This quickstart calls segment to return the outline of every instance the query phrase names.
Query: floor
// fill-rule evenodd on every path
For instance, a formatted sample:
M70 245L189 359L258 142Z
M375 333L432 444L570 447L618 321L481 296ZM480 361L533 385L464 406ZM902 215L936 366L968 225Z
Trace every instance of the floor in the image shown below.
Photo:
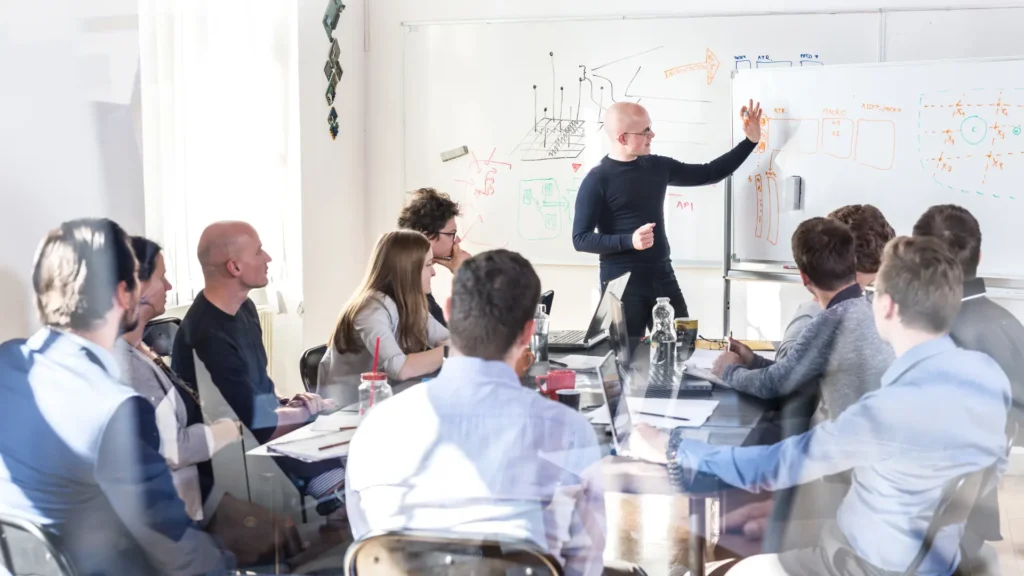
M679 496L606 494L606 513L609 535L606 545L606 558L616 558L637 563L651 576L680 576L684 575L690 534L687 523L688 500ZM1024 475L1004 477L1000 484L1001 531L1004 537L1004 541L991 543L998 557L1003 576L1024 576ZM717 552L721 558L723 552L709 549L709 561Z

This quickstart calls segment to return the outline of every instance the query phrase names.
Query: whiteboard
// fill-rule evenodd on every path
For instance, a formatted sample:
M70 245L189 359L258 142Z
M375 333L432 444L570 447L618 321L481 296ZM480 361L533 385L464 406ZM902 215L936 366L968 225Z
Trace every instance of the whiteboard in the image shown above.
M1019 185L1024 177L1024 60L975 60L750 71L738 73L734 80L735 103L752 95L766 105L762 144L734 177L732 221L733 262L791 262L790 236L801 221L850 203L870 203L881 209L898 234L909 234L920 213L935 204L952 203L964 206L978 218L985 240L979 274L990 277L1024 278L1024 263L1017 253L1021 242L1020 219L1024 214L1024 192ZM804 203L801 210L787 208L785 180L797 174L804 181ZM743 138L738 126L733 138Z
M1024 56L1024 35L1020 34L1020 26L1024 19L1024 8L992 8L994 9L891 12L885 14L885 61L935 60Z
M468 252L504 247L521 252L538 264L597 264L598 256L574 251L571 234L576 192L585 175L607 152L607 142L601 130L601 111L614 101L638 101L648 108L656 134L651 151L691 163L708 162L731 148L731 119L738 109L731 101L730 72L737 69L820 67L824 64L874 62L878 51L878 15L850 14L644 20L412 25L406 32L404 73L405 183L407 189L431 186L450 192L462 205L464 213L458 224ZM724 183L698 188L669 188L665 206L666 226L676 264L721 263L724 237ZM442 163L440 152L467 145L471 154Z

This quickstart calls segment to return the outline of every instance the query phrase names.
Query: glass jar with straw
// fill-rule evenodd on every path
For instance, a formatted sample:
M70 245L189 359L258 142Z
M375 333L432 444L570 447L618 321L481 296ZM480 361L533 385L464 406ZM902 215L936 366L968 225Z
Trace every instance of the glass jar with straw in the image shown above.
M359 395L359 415L366 415L376 404L385 400L393 396L393 392L391 387L388 383L386 374L377 371L379 355L380 339L378 336L376 343L374 354L373 371L361 374L361 382L358 389Z

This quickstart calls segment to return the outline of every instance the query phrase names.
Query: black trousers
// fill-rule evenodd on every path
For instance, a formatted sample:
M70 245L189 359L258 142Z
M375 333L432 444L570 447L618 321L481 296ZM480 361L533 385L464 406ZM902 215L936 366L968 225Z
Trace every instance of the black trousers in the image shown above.
M648 328L652 327L652 311L658 297L669 297L676 318L689 317L686 303L678 284L674 271L670 263L659 265L610 266L602 264L600 270L601 290L605 289L608 282L628 272L632 273L623 294L622 301L626 318L628 336L632 338L642 338Z

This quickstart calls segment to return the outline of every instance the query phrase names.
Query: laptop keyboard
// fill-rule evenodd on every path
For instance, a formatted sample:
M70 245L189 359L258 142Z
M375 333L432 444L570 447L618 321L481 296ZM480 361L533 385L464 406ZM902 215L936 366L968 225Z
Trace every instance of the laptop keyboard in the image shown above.
M582 343L586 335L586 330L568 330L566 331L558 331L550 333L549 338L549 344L565 344Z

